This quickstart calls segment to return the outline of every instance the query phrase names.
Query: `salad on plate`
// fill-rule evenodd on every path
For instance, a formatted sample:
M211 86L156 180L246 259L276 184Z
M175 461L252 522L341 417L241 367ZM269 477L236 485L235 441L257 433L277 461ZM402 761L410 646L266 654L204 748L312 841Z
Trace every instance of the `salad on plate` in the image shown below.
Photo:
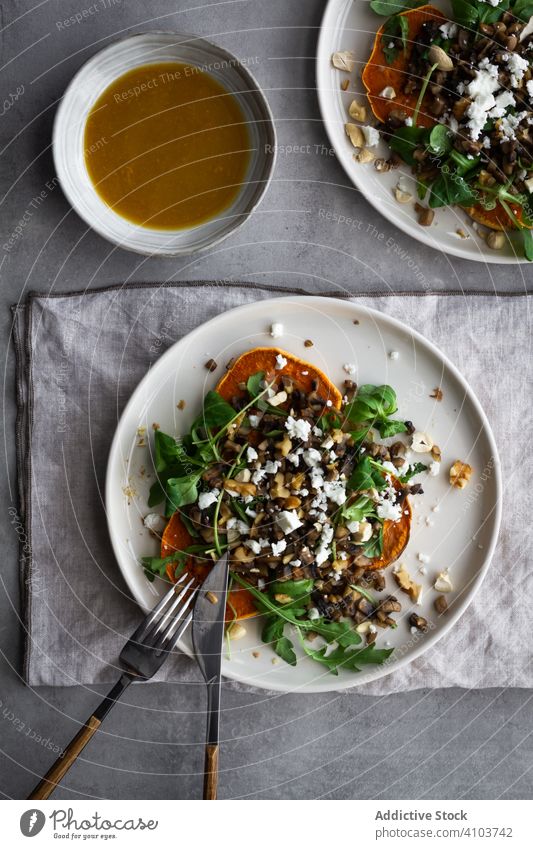
M398 592L416 604L423 589L397 561L408 543L412 519L411 496L423 497L423 486L415 480L421 473L438 474L440 466L440 451L427 434L416 431L411 422L398 419L396 394L390 385L356 385L352 379L356 366L345 363L346 378L341 392L317 367L277 347L261 347L246 352L230 364L214 390L208 391L188 433L178 438L155 428L153 455L156 478L150 492L145 525L160 541L160 554L141 558L147 579L158 577L175 582L185 570L201 581L223 552L229 550L231 583L226 613L228 642L239 638L245 631L244 619L261 616L262 638L285 663L297 664L296 643L304 654L335 675L341 667L358 672L364 665L385 663L393 649L377 643L377 636L397 627L402 602L385 588L384 570L392 564ZM438 615L446 614L446 593L453 589L446 574L442 574L435 603ZM462 489L473 469L457 460L449 482ZM424 633L429 623L414 611L407 619L409 630Z
M439 207L458 207L474 220L477 232L491 249L502 250L511 234L518 236L516 251L533 261L533 46L533 0L452 0L450 16L435 6L411 0L371 0L370 9L387 20L377 30L371 55L363 63L361 77L370 108L356 98L350 103L346 132L356 151L355 160L382 172L408 165L415 183L400 177L393 193L399 204L414 204L420 226L431 226ZM345 73L352 73L361 60L351 50L340 50L332 55L333 66ZM375 147L382 138L389 145L389 158L376 156ZM344 78L340 86L346 91L350 78Z

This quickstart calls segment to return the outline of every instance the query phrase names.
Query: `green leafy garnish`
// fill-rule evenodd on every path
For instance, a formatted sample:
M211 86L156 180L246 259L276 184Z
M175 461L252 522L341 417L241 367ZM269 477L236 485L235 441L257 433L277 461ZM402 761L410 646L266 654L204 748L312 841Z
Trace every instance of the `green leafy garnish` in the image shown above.
M411 478L420 473L427 470L428 466L420 462L417 462L408 469L409 470L399 477L399 481L402 483L407 483Z

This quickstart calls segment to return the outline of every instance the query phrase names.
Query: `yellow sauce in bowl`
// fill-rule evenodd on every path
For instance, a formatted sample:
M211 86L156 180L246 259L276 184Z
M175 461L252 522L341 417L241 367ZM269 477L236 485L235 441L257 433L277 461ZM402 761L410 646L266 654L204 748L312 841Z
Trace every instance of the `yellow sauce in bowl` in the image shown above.
M250 139L244 114L236 98L208 73L194 66L167 62L137 67L116 79L98 98L88 115L84 137L85 164L91 181L102 200L125 219L148 228L174 230L194 227L216 217L228 209L239 193L245 180L250 158Z

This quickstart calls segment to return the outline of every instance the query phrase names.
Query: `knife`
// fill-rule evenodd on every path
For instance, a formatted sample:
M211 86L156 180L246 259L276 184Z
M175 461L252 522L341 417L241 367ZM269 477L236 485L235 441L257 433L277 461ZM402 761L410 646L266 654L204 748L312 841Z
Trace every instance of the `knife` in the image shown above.
M207 731L204 768L204 783L203 798L207 800L215 800L217 795L219 744L220 695L221 687L221 667L229 568L227 552L212 569L200 588L193 612L192 634L193 646L197 661L207 686Z

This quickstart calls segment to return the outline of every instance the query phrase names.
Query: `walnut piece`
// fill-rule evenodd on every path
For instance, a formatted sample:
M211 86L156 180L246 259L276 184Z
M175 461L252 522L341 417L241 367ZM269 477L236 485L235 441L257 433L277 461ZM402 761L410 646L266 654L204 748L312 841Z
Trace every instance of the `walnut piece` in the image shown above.
M451 485L457 488L463 489L467 484L472 474L473 469L470 465L459 460L456 460L450 469L449 476L449 480Z
M399 568L392 573L400 589L409 595L410 599L415 603L419 600L422 592L422 588L421 585L415 583L410 576L405 568L404 564L400 564Z

